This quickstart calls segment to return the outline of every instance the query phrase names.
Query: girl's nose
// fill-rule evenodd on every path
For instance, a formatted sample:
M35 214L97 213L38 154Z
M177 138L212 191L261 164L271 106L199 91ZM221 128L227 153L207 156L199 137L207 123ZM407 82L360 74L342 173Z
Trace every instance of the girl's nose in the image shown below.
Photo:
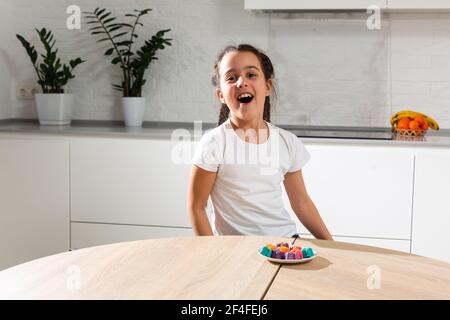
M237 81L237 87L240 88L247 86L247 85L243 77L239 77Z

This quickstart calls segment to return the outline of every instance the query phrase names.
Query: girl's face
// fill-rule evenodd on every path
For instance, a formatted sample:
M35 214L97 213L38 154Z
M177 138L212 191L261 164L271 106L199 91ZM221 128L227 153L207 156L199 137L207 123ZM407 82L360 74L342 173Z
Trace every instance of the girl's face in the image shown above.
M216 88L216 94L221 102L227 105L232 115L244 121L259 119L263 119L264 105L266 96L270 95L272 84L271 80L266 81L260 62L256 55L251 52L232 52L225 55L220 63L219 69L220 81L220 88Z

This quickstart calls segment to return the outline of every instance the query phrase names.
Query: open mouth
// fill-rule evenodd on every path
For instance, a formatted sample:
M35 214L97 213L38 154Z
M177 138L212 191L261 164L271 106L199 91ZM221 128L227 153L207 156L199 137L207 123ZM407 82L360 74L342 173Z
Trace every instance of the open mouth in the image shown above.
M252 97L254 96L248 93L242 93L244 94L240 94L237 98L238 101L242 103L248 103L252 101L254 97Z

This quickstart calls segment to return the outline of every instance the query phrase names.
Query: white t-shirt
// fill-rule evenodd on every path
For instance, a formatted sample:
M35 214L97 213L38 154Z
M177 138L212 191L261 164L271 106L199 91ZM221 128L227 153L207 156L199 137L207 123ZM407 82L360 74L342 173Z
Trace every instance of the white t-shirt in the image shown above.
M236 134L229 119L221 125L205 133L197 145L192 164L210 172L217 172L217 176L210 195L213 206L213 227L215 234L228 235L256 235L291 236L296 233L296 225L284 206L282 199L282 183L287 172L294 172L299 170L310 160L310 155L299 138L292 133L267 122L269 130L269 137L263 144L247 143Z

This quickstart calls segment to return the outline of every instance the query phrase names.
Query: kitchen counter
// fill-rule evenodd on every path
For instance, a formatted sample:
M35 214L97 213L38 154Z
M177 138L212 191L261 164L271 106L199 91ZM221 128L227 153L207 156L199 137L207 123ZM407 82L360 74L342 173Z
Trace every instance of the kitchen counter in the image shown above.
M73 120L71 125L61 126L42 126L35 120L0 120L0 135L23 134L29 135L52 136L98 137L115 138L160 139L166 140L171 138L175 130L180 129L178 136L185 135L197 140L208 130L216 127L216 123L196 123L198 130L194 130L194 123L168 122L147 122L141 127L124 127L122 121L103 121ZM392 140L371 138L377 134L388 132L389 128L368 128L303 126L279 125L281 127L298 135L304 142L320 143L363 144L389 145L446 146L450 146L450 129L445 129L438 131L429 130L425 137L413 138L393 138ZM337 137L344 131L348 133L352 133L351 138ZM365 139L362 131L367 133Z
M218 236L214 237L184 237L141 240L87 248L50 256L15 266L0 272L0 299L220 299L224 300L233 299L387 299L450 299L450 264L435 260L405 253L373 247L332 241L270 237L266 236ZM286 242L304 247L312 247L319 256L306 263L282 265L268 261L258 253L258 249L268 243Z

